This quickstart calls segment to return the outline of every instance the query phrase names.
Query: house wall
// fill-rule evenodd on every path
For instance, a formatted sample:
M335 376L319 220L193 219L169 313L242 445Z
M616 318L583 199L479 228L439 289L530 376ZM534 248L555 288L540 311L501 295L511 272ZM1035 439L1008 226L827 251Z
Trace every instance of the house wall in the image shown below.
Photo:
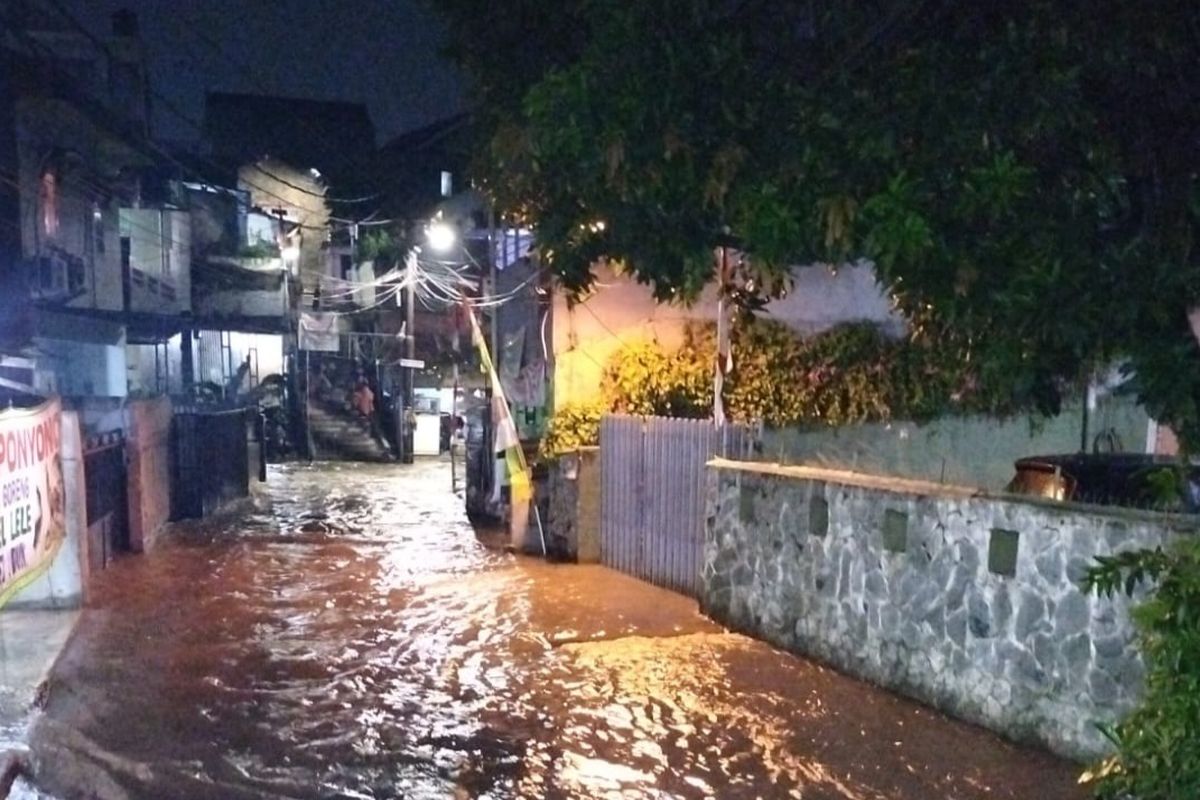
M657 303L650 288L615 274L610 267L598 268L595 288L582 302L572 305L564 294L556 291L553 300L554 406L591 399L598 393L602 370L609 358L625 344L646 340L656 341L669 350L682 344L687 325L697 322L715 322L717 305L716 289L710 285L691 306ZM821 265L794 269L795 288L785 297L767 305L767 315L808 336L848 321L872 321L898 334L905 328L869 264L844 265L835 272Z
M125 329L118 324L72 315L41 311L37 318L37 334L34 339L37 367L35 378L37 388L41 393L71 396L123 397L127 394L127 373Z
M282 318L287 312L285 292L281 283L279 290L259 289L232 289L225 291L211 291L197 298L196 315L204 318L239 317L253 317Z
M312 176L305 164L302 168L269 159L263 159L255 165L245 165L239 171L239 189L249 193L251 205L273 215L281 212L285 219L300 226L300 254L298 264L299 276L309 292L325 269L324 247L328 237L329 211L324 201L325 188L322 183ZM252 231L248 231L248 236L257 235Z
M81 281L77 295L69 304L75 307L115 310L121 309L120 254L117 211L100 182L101 168L121 164L123 149L104 134L87 117L64 102L45 98L23 97L16 104L17 150L22 250L25 258L53 255L77 263ZM55 165L56 224L47 226L43 180L48 167Z
M1200 534L1200 520L1190 517L979 495L974 490L835 471L717 461L710 464L701 606L718 621L1000 732L1012 738L1038 742L1067 757L1091 759L1110 747L1095 724L1113 722L1131 709L1139 697L1144 669L1135 645L1128 598L1095 598L1078 585L1094 557L1129 549L1164 546L1178 536Z
M280 222L278 218L274 218L260 212L252 212L247 215L247 222L246 243L251 245L260 243L273 246L279 246Z
M191 220L188 211L151 208L122 208L120 213L121 236L130 238L131 299L130 310L159 314L176 314L191 310Z
M349 279L358 284L350 298L359 308L369 308L375 306L378 293L374 284L376 277L375 264L372 260L353 266ZM347 289L343 284L333 284L333 294L341 294Z
M49 339L35 338L35 346L43 357L39 359L39 365L47 363L53 370L52 382L44 386L49 391L67 396L123 397L127 392L127 372L124 347L120 345L107 345L88 342Z

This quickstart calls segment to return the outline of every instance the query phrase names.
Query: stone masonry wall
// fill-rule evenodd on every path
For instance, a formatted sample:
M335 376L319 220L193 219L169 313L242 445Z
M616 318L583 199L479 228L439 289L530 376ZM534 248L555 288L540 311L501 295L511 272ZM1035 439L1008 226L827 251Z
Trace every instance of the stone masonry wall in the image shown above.
M555 558L582 563L595 563L600 560L599 545L600 513L600 480L599 447L586 447L556 457L547 463L544 477L537 487L537 496L548 541L548 549Z
M710 466L701 607L721 622L1018 739L1036 741L1067 757L1092 758L1107 749L1094 723L1115 720L1136 702L1144 668L1134 646L1128 599L1087 596L1077 586L1094 555L1165 544L1175 536L1196 534L1199 523L1183 517L984 496L967 489L811 468L715 461Z

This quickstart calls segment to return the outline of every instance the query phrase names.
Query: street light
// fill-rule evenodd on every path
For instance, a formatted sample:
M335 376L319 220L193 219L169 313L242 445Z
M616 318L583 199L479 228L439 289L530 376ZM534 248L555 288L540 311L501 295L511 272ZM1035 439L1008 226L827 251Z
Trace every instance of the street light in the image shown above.
M415 418L411 416L414 406L415 384L415 368L411 365L416 363L415 330L415 305L417 274L417 256L420 248L413 248L408 255L405 298L406 355L409 366L405 367L404 402L406 412L403 416L401 454L403 463L413 463L413 425ZM424 231L426 242L433 252L443 254L450 252L458 243L458 234L454 226L442 219L440 215L427 224Z
M442 220L438 219L431 222L425 229L426 240L433 251L440 253L446 253L454 247L457 241L457 233L453 226Z

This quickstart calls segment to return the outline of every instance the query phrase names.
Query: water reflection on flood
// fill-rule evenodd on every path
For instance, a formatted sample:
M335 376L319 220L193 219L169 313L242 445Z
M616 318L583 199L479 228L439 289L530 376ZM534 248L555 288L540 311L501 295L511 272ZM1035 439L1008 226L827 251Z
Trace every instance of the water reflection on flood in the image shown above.
M255 508L176 533L170 544L149 555L125 559L101 577L90 609L52 682L49 705L35 738L40 783L60 797L192 798L717 797L893 798L1076 797L1071 767L1022 750L705 622L691 602L597 567L554 566L482 548L464 518L443 464L413 467L328 465L277 470Z

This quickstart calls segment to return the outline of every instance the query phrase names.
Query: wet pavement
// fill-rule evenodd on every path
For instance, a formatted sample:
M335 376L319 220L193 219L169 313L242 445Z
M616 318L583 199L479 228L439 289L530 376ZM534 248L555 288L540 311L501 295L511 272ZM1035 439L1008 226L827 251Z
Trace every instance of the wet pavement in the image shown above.
M276 468L256 502L201 526L179 527L151 554L123 559L96 579L91 603L50 682L47 704L33 734L37 791L27 784L16 796L69 798L346 798L759 798L1082 798L1074 766L986 733L716 626L699 615L694 602L599 567L545 564L481 546L450 490L448 466L429 462L411 467L332 464Z

